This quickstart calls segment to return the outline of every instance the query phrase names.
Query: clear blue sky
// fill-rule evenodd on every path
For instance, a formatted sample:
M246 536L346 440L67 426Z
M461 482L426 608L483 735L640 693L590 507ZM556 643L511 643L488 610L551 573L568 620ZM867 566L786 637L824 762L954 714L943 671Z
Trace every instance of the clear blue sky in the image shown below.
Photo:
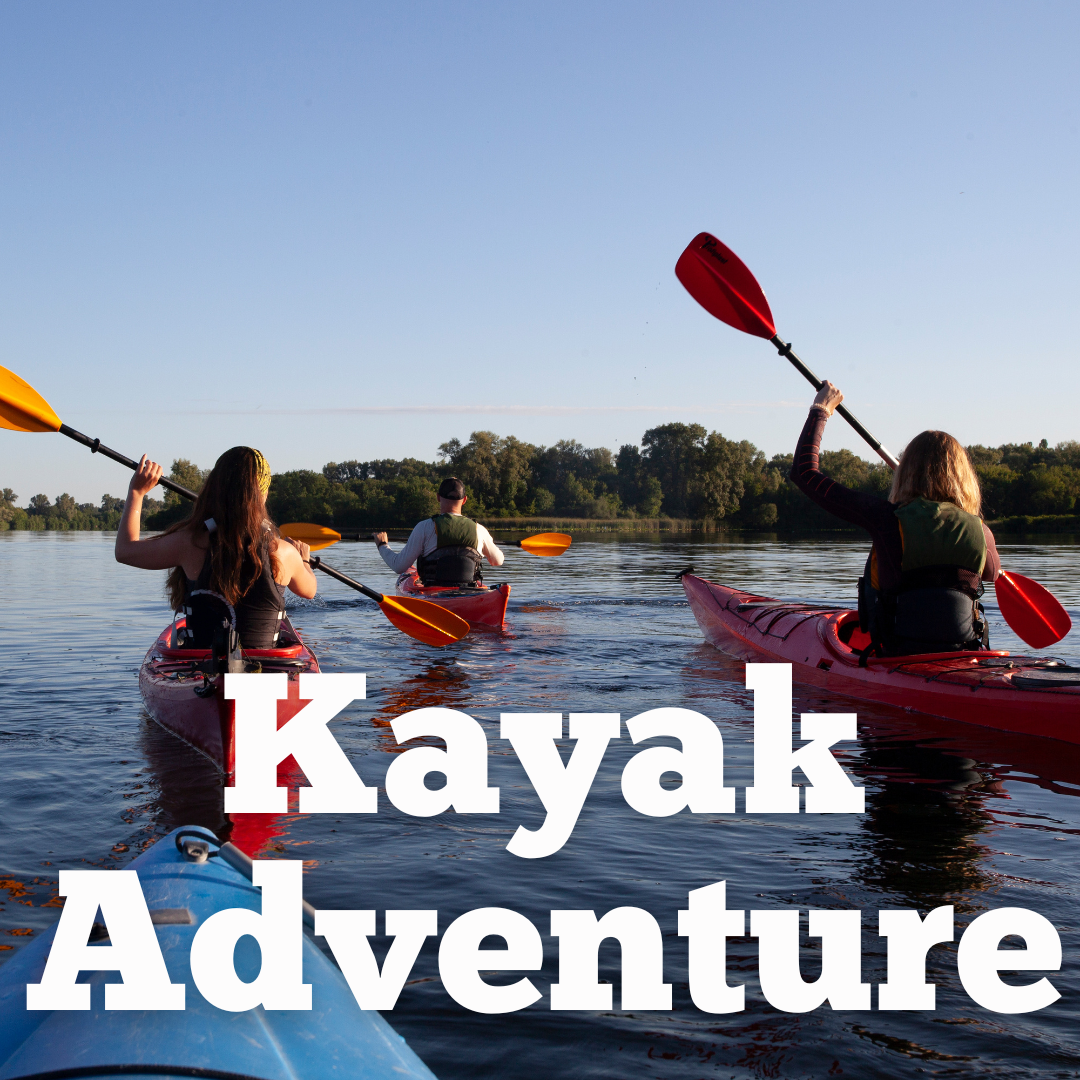
M714 322L683 291L672 274L678 253L701 228L715 232L747 261L768 294L780 332L818 373L842 385L854 412L895 452L920 428L943 427L968 442L1080 439L1077 351L1080 6L1073 3L339 3L57 2L0 3L0 361L39 388L66 422L133 456L188 457L205 466L235 442L260 446L276 471L353 458L435 456L438 444L481 428L549 444L562 437L615 448L660 422L696 421L774 453L791 448L812 391L766 344ZM0 434L0 483L19 493L123 494L125 471L57 436ZM826 443L868 452L837 418Z

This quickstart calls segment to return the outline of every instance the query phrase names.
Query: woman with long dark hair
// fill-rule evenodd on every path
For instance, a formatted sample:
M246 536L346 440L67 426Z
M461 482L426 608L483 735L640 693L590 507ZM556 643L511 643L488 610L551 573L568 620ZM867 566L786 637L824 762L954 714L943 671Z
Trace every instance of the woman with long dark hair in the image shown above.
M979 602L984 582L995 580L1001 571L993 535L981 519L981 494L977 475L963 446L945 431L925 431L915 437L901 455L887 499L849 489L819 470L819 449L826 422L844 396L831 382L825 382L816 396L796 450L790 478L816 503L843 520L864 527L874 541L859 588L860 625L871 637L870 649L880 655L904 655L988 648L986 621Z
M271 473L261 452L241 445L223 453L208 476L188 518L155 537L140 540L140 521L143 498L158 484L163 468L144 455L131 481L116 541L116 561L150 570L170 569L166 587L173 610L186 613L186 645L208 649L224 618L239 635L240 646L248 650L274 647L284 616L284 588L302 597L313 598L318 584L308 563L309 545L280 537L265 508Z

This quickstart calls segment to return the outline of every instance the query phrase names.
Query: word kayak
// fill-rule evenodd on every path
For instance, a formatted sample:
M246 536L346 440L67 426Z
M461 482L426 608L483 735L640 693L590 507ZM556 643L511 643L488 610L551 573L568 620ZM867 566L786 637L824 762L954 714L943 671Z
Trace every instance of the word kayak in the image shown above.
M442 606L469 622L472 627L500 628L503 623L511 587L507 582L490 587L482 585L460 588L423 586L415 569L401 574L397 580L397 591L399 595L419 598Z
M863 700L878 702L936 716L1007 731L1044 736L1080 744L1080 670L1050 658L1014 657L1003 651L954 652L868 659L861 666L859 652L870 640L860 629L856 610L775 600L710 582L687 572L680 575L690 607L707 641L718 649L748 661L770 660L792 664L792 680Z
M158 724L205 755L229 778L235 770L234 702L224 698L224 672L213 670L210 650L174 647L178 632L185 624L184 617L180 617L160 634L145 656L139 674L140 690L148 713ZM283 623L277 648L243 651L245 670L252 672L285 672L288 676L288 697L277 702L278 727L282 726L301 710L298 677L300 673L319 673L319 665L315 656L286 619Z
M188 960L197 930L215 913L231 907L259 911L262 898L251 882L251 861L233 845L219 843L209 830L189 826L170 833L129 865L136 872L171 982L187 986L183 1008L160 1011L106 1007L105 985L121 982L117 971L85 971L78 981L90 983L90 1008L28 1009L28 985L40 982L56 931L54 926L16 954L0 971L0 1077L96 1077L145 1074L174 1077L241 1077L258 1080L341 1078L345 1080L435 1080L431 1072L377 1012L361 1010L341 972L304 932L302 944L303 981L311 986L311 1011L265 1010L261 1005L246 1012L224 1011L210 1004L197 990ZM249 981L260 972L260 951L252 938L239 941L234 954L237 976ZM99 953L102 967L109 968L110 943L107 926L95 922L85 954Z

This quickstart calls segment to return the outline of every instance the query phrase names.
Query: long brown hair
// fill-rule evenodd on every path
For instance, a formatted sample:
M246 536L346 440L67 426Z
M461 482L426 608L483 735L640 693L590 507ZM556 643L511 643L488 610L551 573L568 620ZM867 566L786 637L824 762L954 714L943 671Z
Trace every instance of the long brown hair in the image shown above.
M267 540L277 538L277 529L266 513L260 481L265 473L265 461L259 452L247 446L238 446L224 452L218 459L199 493L190 516L166 531L171 533L187 529L193 537L209 535L210 569L209 587L234 606L257 581L264 569L263 555L268 553L272 572L276 573L278 568L273 547L267 549ZM183 608L186 577L183 567L174 567L168 575L166 590L174 611ZM207 534L205 522L211 518L217 527Z
M942 431L928 430L917 435L904 450L894 474L888 500L895 504L904 505L919 497L935 502L949 502L976 516L981 514L981 492L978 477L965 449L954 437Z

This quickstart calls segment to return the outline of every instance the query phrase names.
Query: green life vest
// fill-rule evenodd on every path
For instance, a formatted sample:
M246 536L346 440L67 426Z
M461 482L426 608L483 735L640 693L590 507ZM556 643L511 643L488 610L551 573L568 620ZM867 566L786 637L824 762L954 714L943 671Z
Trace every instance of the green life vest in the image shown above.
M432 516L437 536L437 547L431 554L418 560L417 567L423 585L457 588L468 588L482 583L481 569L483 560L479 548L478 528L475 522L461 515L440 514Z
M864 653L907 655L987 648L987 627L978 599L982 593L982 585L973 586L968 574L980 579L988 556L982 520L949 502L934 502L920 497L895 509L902 540L901 584L896 590L879 590L873 556L869 581L860 578L860 622L870 635L871 644Z
M981 519L948 502L933 502L920 497L893 511L899 521L903 547L901 570L905 575L935 567L959 567L981 576L986 563L987 548Z
M470 519L461 515L439 514L433 515L431 519L435 525L437 536L437 549L448 547L467 547L479 550L478 532L476 523Z

